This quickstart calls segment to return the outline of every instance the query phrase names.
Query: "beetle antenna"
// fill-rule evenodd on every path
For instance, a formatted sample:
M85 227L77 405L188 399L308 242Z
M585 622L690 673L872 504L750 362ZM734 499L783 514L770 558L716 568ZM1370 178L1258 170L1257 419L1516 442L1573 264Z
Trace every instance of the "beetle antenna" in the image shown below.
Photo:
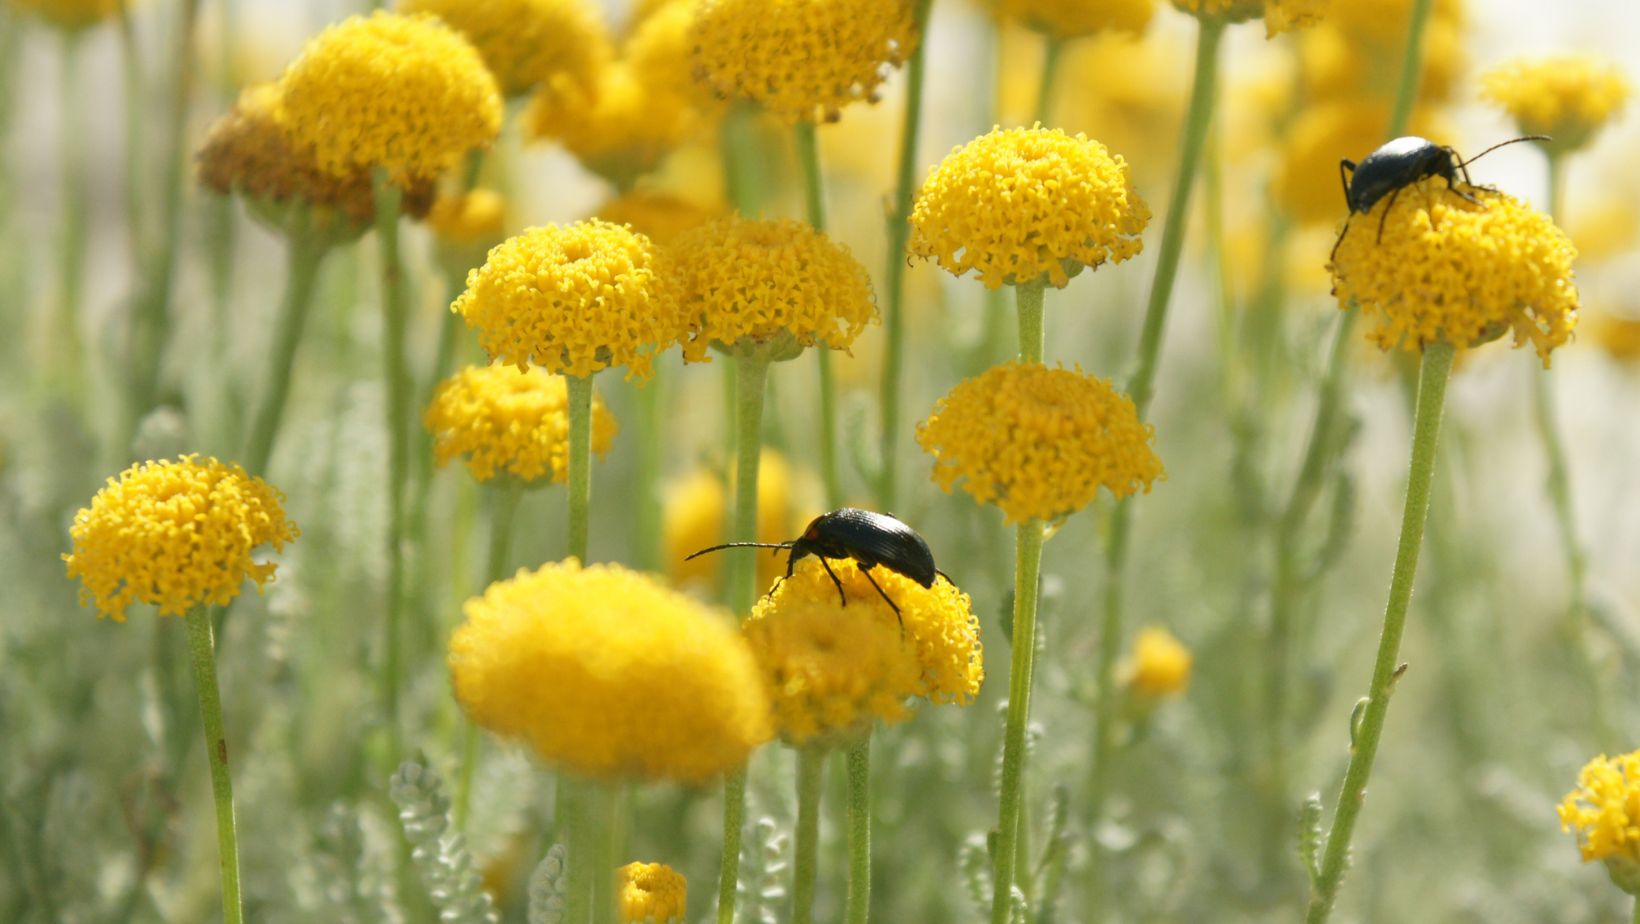
M734 542L716 545L699 550L687 556L684 560L686 561L707 553L732 548L746 547L780 549L792 549L792 542L778 543L748 542Z
M1511 139L1492 145L1474 156L1460 162L1460 168L1465 167L1489 153L1505 146L1520 142L1531 141L1552 141L1552 137L1545 135L1528 135Z

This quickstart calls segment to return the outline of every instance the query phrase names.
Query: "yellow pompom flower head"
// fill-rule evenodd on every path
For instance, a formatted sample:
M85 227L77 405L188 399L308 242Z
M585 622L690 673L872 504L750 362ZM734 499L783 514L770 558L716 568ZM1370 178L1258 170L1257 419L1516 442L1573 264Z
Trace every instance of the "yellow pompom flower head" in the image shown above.
M1284 32L1313 25L1324 17L1333 0L1173 0L1174 6L1182 11L1202 19L1213 19L1228 23L1238 23L1260 18L1265 20L1267 38Z
M1146 626L1137 632L1132 649L1123 671L1126 686L1140 704L1153 704L1163 699L1182 695L1189 687L1193 658L1190 650L1166 629L1158 626Z
M1155 11L1156 0L988 0L999 16L1016 20L1029 28L1059 40L1071 39L1099 32L1118 31L1139 35L1147 27Z
M424 424L432 436L435 461L441 466L462 455L470 473L477 481L488 481L498 474L526 483L545 478L560 484L568 478L568 390L564 379L534 367L522 371L510 365L498 364L463 369L439 385L424 415ZM606 454L619 428L596 395L593 404L592 450L599 455Z
M35 16L55 27L66 32L76 32L90 27L119 14L127 0L10 0L10 5Z
M1576 789L1567 794L1557 809L1563 831L1575 832L1583 862L1602 861L1615 885L1633 895L1640 896L1640 750L1612 758L1602 755L1593 759L1580 770Z
M587 0L399 0L398 11L407 14L433 14L467 38L476 48L506 96L517 96L557 77L587 86L611 55L609 39L597 6Z
M684 876L663 863L631 862L617 869L617 909L619 924L681 924L685 919L687 900L687 883Z
M1583 148L1618 113L1632 91L1620 68L1614 64L1586 54L1564 54L1535 59L1516 59L1481 75L1482 96L1505 110L1515 121L1522 134L1550 136L1540 143L1551 152L1569 152Z
M1043 281L1060 288L1084 268L1127 260L1140 252L1150 210L1133 188L1125 161L1088 137L1037 127L1026 129L998 129L954 150L934 168L917 194L911 220L910 251L960 276L974 269L988 289Z
M596 208L593 216L615 224L623 224L646 236L659 247L670 247L681 235L723 215L723 208L712 209L669 193L640 187L614 197Z

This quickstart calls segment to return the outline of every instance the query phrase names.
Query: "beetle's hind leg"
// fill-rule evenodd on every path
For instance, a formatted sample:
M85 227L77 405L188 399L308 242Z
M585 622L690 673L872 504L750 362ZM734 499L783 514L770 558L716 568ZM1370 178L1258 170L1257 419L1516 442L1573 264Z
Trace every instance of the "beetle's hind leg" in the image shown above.
M1396 187L1391 194L1385 209L1380 219L1380 223L1375 241L1375 243L1381 244L1383 231L1389 214L1392 210L1395 202L1404 187Z
M903 616L900 609L896 604L874 579L869 568L861 567L861 572L895 613L899 623L902 638L904 634Z
M835 586L839 594L841 606L846 607L847 603L846 596L844 589L840 580L830 566L827 558L822 555L817 555L823 567Z

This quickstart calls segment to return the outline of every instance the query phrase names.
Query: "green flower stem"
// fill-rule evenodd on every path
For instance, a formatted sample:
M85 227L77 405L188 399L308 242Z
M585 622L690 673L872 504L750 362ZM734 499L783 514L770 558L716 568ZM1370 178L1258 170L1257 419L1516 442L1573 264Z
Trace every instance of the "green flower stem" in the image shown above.
M492 500L488 565L486 572L486 585L495 583L503 578L507 570L514 521L525 482L504 474L497 477L491 492ZM464 832L470 813L472 785L480 744L478 726L467 720L464 727L460 767L453 810L455 828Z
M1433 8L1434 0L1413 0L1399 79L1387 137L1392 138L1402 135L1409 125L1421 82L1423 51L1427 27Z
M304 204L293 205L288 236L286 289L276 322L275 340L263 386L262 400L256 411L245 457L245 465L252 474L265 475L271 456L287 399L295 357L312 303L318 274L324 257L329 249L329 240L314 230L312 210Z
M617 852L617 832L625 827L622 801L618 796L617 784L599 782L591 785L593 818L591 848L586 854L594 863L591 871L592 893L592 924L615 924L615 900L616 870L619 864Z
M83 84L82 36L78 31L62 35L60 153L62 168L62 211L59 247L59 287L57 309L49 334L61 383L78 405L84 389L85 348L80 330L89 215L85 103L87 99Z
M666 433L665 420L667 370L658 363L650 380L637 385L634 390L638 435L636 468L637 484L634 512L634 563L640 570L656 572L661 569L662 494L661 489L662 459L662 442Z
M229 755L224 729L219 685L216 672L212 622L206 607L198 606L189 611L186 618L190 656L204 729L205 747L208 759L216 814L224 916L225 924L243 924L243 914L240 883L240 868L232 787L228 764Z
M569 411L568 477L569 502L568 546L569 554L585 564L588 554L591 460L592 376L581 377L565 374Z
M125 165L124 204L134 265L141 267L146 251L146 210L143 205L143 179L146 173L143 161L147 90L143 81L141 52L130 5L122 3L119 8L118 19L125 112L123 128Z
M1037 123L1047 127L1056 81L1058 67L1064 47L1064 39L1048 34L1044 39L1042 70L1038 87L1038 94L1035 101L1034 118Z
M902 119L893 211L888 220L884 323L886 338L879 398L881 425L877 495L880 509L896 510L897 492L898 447L901 421L901 391L904 363L904 316L906 253L910 230L909 221L915 193L917 150L921 127L922 100L926 69L926 41L919 41L906 64L906 95ZM917 0L915 12L918 34L925 35L933 0Z
M382 683L390 756L397 760L400 735L398 697L401 669L401 625L404 606L404 582L405 490L409 467L408 405L411 382L406 360L408 301L400 249L399 226L403 191L391 182L385 168L377 167L373 173L375 221L382 270L383 354L386 393L385 408L389 437L387 494L388 498L387 551L388 566Z
M830 349L823 344L816 351L819 374L819 422L820 430L819 451L821 472L828 509L835 509L842 504L842 490L837 458L836 431L837 427L836 390ZM811 121L799 121L794 129L794 140L804 179L806 217L812 227L823 232L826 224L823 176L820 164L816 127Z
M1637 898L1631 919L1634 924L1640 924L1640 898Z
M800 747L797 756L797 812L791 920L792 924L811 924L817 872L819 817L823 772L827 750L819 747Z
M1028 363L1042 363L1045 352L1044 301L1046 283L1043 277L1034 281L1015 285L1019 335L1019 360Z
M1039 575L1044 535L1044 522L1033 519L1017 526L1014 610L1012 624L1009 696L1005 730L999 820L994 861L994 885L991 924L1009 924L1012 891L1019 859L1018 846L1021 835L1025 761L1025 743L1034 660Z
M597 824L592 815L591 790L595 784L559 773L557 777L556 807L558 811L557 818L568 818L567 855L568 893L566 897L567 913L565 920L571 924L586 924L590 921L593 899L594 858L599 852L594 844Z
M1320 924L1329 918L1348 862L1351 836L1365 799L1369 777L1381 737L1394 684L1399 676L1398 653L1405 626L1428 510L1446 389L1455 352L1450 344L1437 343L1426 346L1420 367L1407 495L1382 634L1372 674L1366 706L1353 741L1351 754L1318 876L1313 885L1306 921L1310 924Z
M847 802L847 836L849 860L849 874L844 917L845 924L866 924L869 916L871 881L871 828L870 761L871 734L869 730L846 750Z

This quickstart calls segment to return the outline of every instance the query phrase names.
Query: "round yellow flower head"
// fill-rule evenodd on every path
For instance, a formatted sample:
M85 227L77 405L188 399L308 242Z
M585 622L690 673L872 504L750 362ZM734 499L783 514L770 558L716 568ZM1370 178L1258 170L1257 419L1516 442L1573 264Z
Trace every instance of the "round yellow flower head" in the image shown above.
M1640 895L1640 750L1613 758L1602 755L1590 761L1580 772L1576 789L1566 795L1557 809L1563 831L1575 831L1583 861L1603 860L1614 883L1628 893Z
M620 924L682 924L685 918L687 899L687 883L684 876L665 864L634 862L617 869L617 903Z
M688 556L701 549L725 542L730 491L717 472L704 466L667 485L663 507L662 542L666 574L680 588L699 583L714 589L722 572L722 555L705 555L687 561ZM788 541L800 528L796 515L794 473L786 457L774 449L764 448L759 463L756 541L773 543ZM758 586L767 589L784 573L784 557L777 554L755 554Z
M1190 650L1163 627L1148 626L1140 629L1135 638L1132 651L1123 672L1126 685L1141 700L1154 701L1183 694L1189 687L1193 659Z
M1377 324L1368 336L1385 350L1400 346L1421 351L1428 343L1443 341L1461 349L1478 346L1513 330L1516 347L1530 340L1547 368L1550 351L1568 341L1577 318L1578 294L1572 278L1573 245L1549 218L1501 192L1460 183L1455 193L1442 178L1430 178L1401 190L1377 240L1379 225L1391 197L1385 196L1370 212L1352 216L1342 235L1332 267L1335 293L1343 310L1353 302ZM1478 205L1465 200L1457 192L1476 198Z
M1228 22L1237 23L1264 17L1268 38L1284 32L1310 26L1320 21L1332 5L1332 0L1173 0L1174 6L1182 11L1201 18L1221 18Z
M1592 332L1594 342L1610 357L1618 362L1633 364L1640 360L1640 319L1603 313L1593 317Z
M595 211L594 216L610 223L626 225L647 237L659 247L669 247L683 234L723 214L721 209L708 209L686 199L664 192L640 188L621 194L599 206Z
M1121 31L1137 35L1146 29L1155 11L1157 0L987 0L998 15L1021 22L1027 27L1059 39L1068 39L1106 31Z
M528 229L494 247L483 265L468 272L467 289L451 305L479 335L480 343L490 356L523 368L533 362L553 372L584 377L610 366L627 365L629 377L648 378L653 353L682 340L688 327L669 290L656 275L656 255L649 239L624 227L593 219L564 226L551 225Z
M280 82L281 101L276 116L297 143L314 148L321 169L344 177L362 169L385 168L397 182L434 177L458 163L471 150L489 145L500 131L503 104L495 81L472 44L431 16L400 16L379 11L368 17L354 16L321 32L286 70Z
M639 177L655 170L672 150L701 133L703 123L698 112L672 90L646 86L626 62L615 62L601 69L594 84L587 88L556 83L546 85L536 93L523 117L524 130L533 137L557 139L584 165L618 187L628 187Z
M860 99L875 101L876 90L890 67L899 65L909 57L917 38L911 0L700 0L692 34L697 76L721 96L750 99L787 122L837 120L843 106Z
M846 350L867 324L878 319L868 273L846 248L803 222L792 220L753 220L730 215L710 222L680 236L667 251L670 275L676 280L678 296L696 334L685 348L685 355L700 359L711 342L734 345L743 340L761 345L788 338L802 345Z
M97 24L118 14L125 5L125 0L11 0L11 6L34 15L55 27L67 31L77 31Z
M1097 141L1042 127L996 130L955 149L933 169L917 195L911 219L910 252L934 260L957 277L974 268L987 288L1030 282L1045 276L1052 285L1063 288L1081 268L1126 260L1142 250L1141 235L1150 218L1149 208L1134 190L1125 161Z
M1277 142L1279 159L1272 182L1272 195L1288 215L1302 225L1334 225L1344 202L1336 169L1341 159L1360 160L1383 142L1383 132L1390 119L1390 104L1366 97L1353 96L1305 108L1295 117ZM1416 110L1409 133L1428 138L1448 137L1452 133L1443 122ZM1318 165L1331 165L1331 169L1318 169Z
M742 628L760 667L772 701L777 731L790 743L803 744L819 737L833 744L855 736L875 719L891 725L910 716L905 700L918 696L935 703L970 704L984 679L980 630L968 596L940 575L930 589L884 567L873 568L869 577L850 558L828 562L843 587L848 605L841 603L836 586L818 559L807 558L798 562L792 576L756 604ZM899 617L871 583L873 579L900 609Z
M424 424L433 438L433 453L440 467L456 456L465 456L468 469L477 481L489 481L499 470L505 475L526 483L548 475L554 483L566 483L569 430L567 386L563 378L533 367L522 371L510 365L468 366L439 385L424 415ZM592 450L600 455L606 454L619 427L595 394L593 403Z
M696 0L666 0L663 4L639 20L621 46L621 55L643 85L653 92L672 95L680 106L691 108L705 115L715 115L724 108L721 100L707 87L695 80L694 42L693 33L698 7Z
M494 190L478 188L460 194L439 196L433 203L427 215L427 225L440 242L458 246L491 245L503 238L506 218L506 203L504 198Z
M1103 33L1073 44L1064 49L1060 74L1064 86L1078 87L1077 92L1058 95L1053 115L1067 131L1094 131L1108 149L1122 151L1136 188L1156 188L1170 169L1177 139L1169 139L1155 127L1182 123L1189 83L1189 48L1169 37L1153 36L1142 39L1123 33ZM1022 106L1033 106L1036 89L1034 80L1017 95Z
M1000 506L1009 523L1060 519L1088 505L1102 485L1119 499L1148 488L1165 473L1151 446L1153 428L1140 422L1133 401L1103 380L1081 372L1031 363L1012 362L993 367L977 377L963 381L937 403L930 417L918 427L917 442L935 458L933 478L948 493L959 479L977 502Z
M771 737L769 706L751 651L722 614L662 585L658 580L613 564L583 567L572 558L495 583L464 606L465 621L450 638L448 657L456 697L471 721L503 737L525 742L545 762L585 777L608 780L667 779L698 784L743 763L751 750Z
M1298 41L1303 98L1317 103L1374 100L1389 107L1398 83L1411 15L1411 0L1352 0L1334 4L1325 22L1303 32ZM1417 98L1421 105L1451 100L1460 82L1468 79L1462 8L1456 0L1437 0L1424 30ZM1379 126L1377 141L1381 139L1386 121Z
M150 461L134 465L100 489L89 507L78 510L71 528L72 552L63 556L69 577L82 580L81 601L95 603L101 615L123 622L126 607L137 602L156 605L162 615L183 615L200 604L225 605L236 596L247 578L260 588L275 575L276 564L254 562L251 552L266 543L278 551L300 534L296 526L285 518L282 493L259 478L248 475L241 467L190 454L175 461Z
M610 40L596 4L584 0L398 0L397 11L407 14L423 13L435 15L473 44L506 96L517 96L557 76L587 84L611 56Z
M1549 135L1552 140L1541 144L1555 151L1572 151L1586 146L1594 136L1620 109L1632 91L1621 70L1614 64L1586 54L1564 54L1535 59L1517 59L1480 75L1483 97L1503 108L1515 121L1521 133Z

